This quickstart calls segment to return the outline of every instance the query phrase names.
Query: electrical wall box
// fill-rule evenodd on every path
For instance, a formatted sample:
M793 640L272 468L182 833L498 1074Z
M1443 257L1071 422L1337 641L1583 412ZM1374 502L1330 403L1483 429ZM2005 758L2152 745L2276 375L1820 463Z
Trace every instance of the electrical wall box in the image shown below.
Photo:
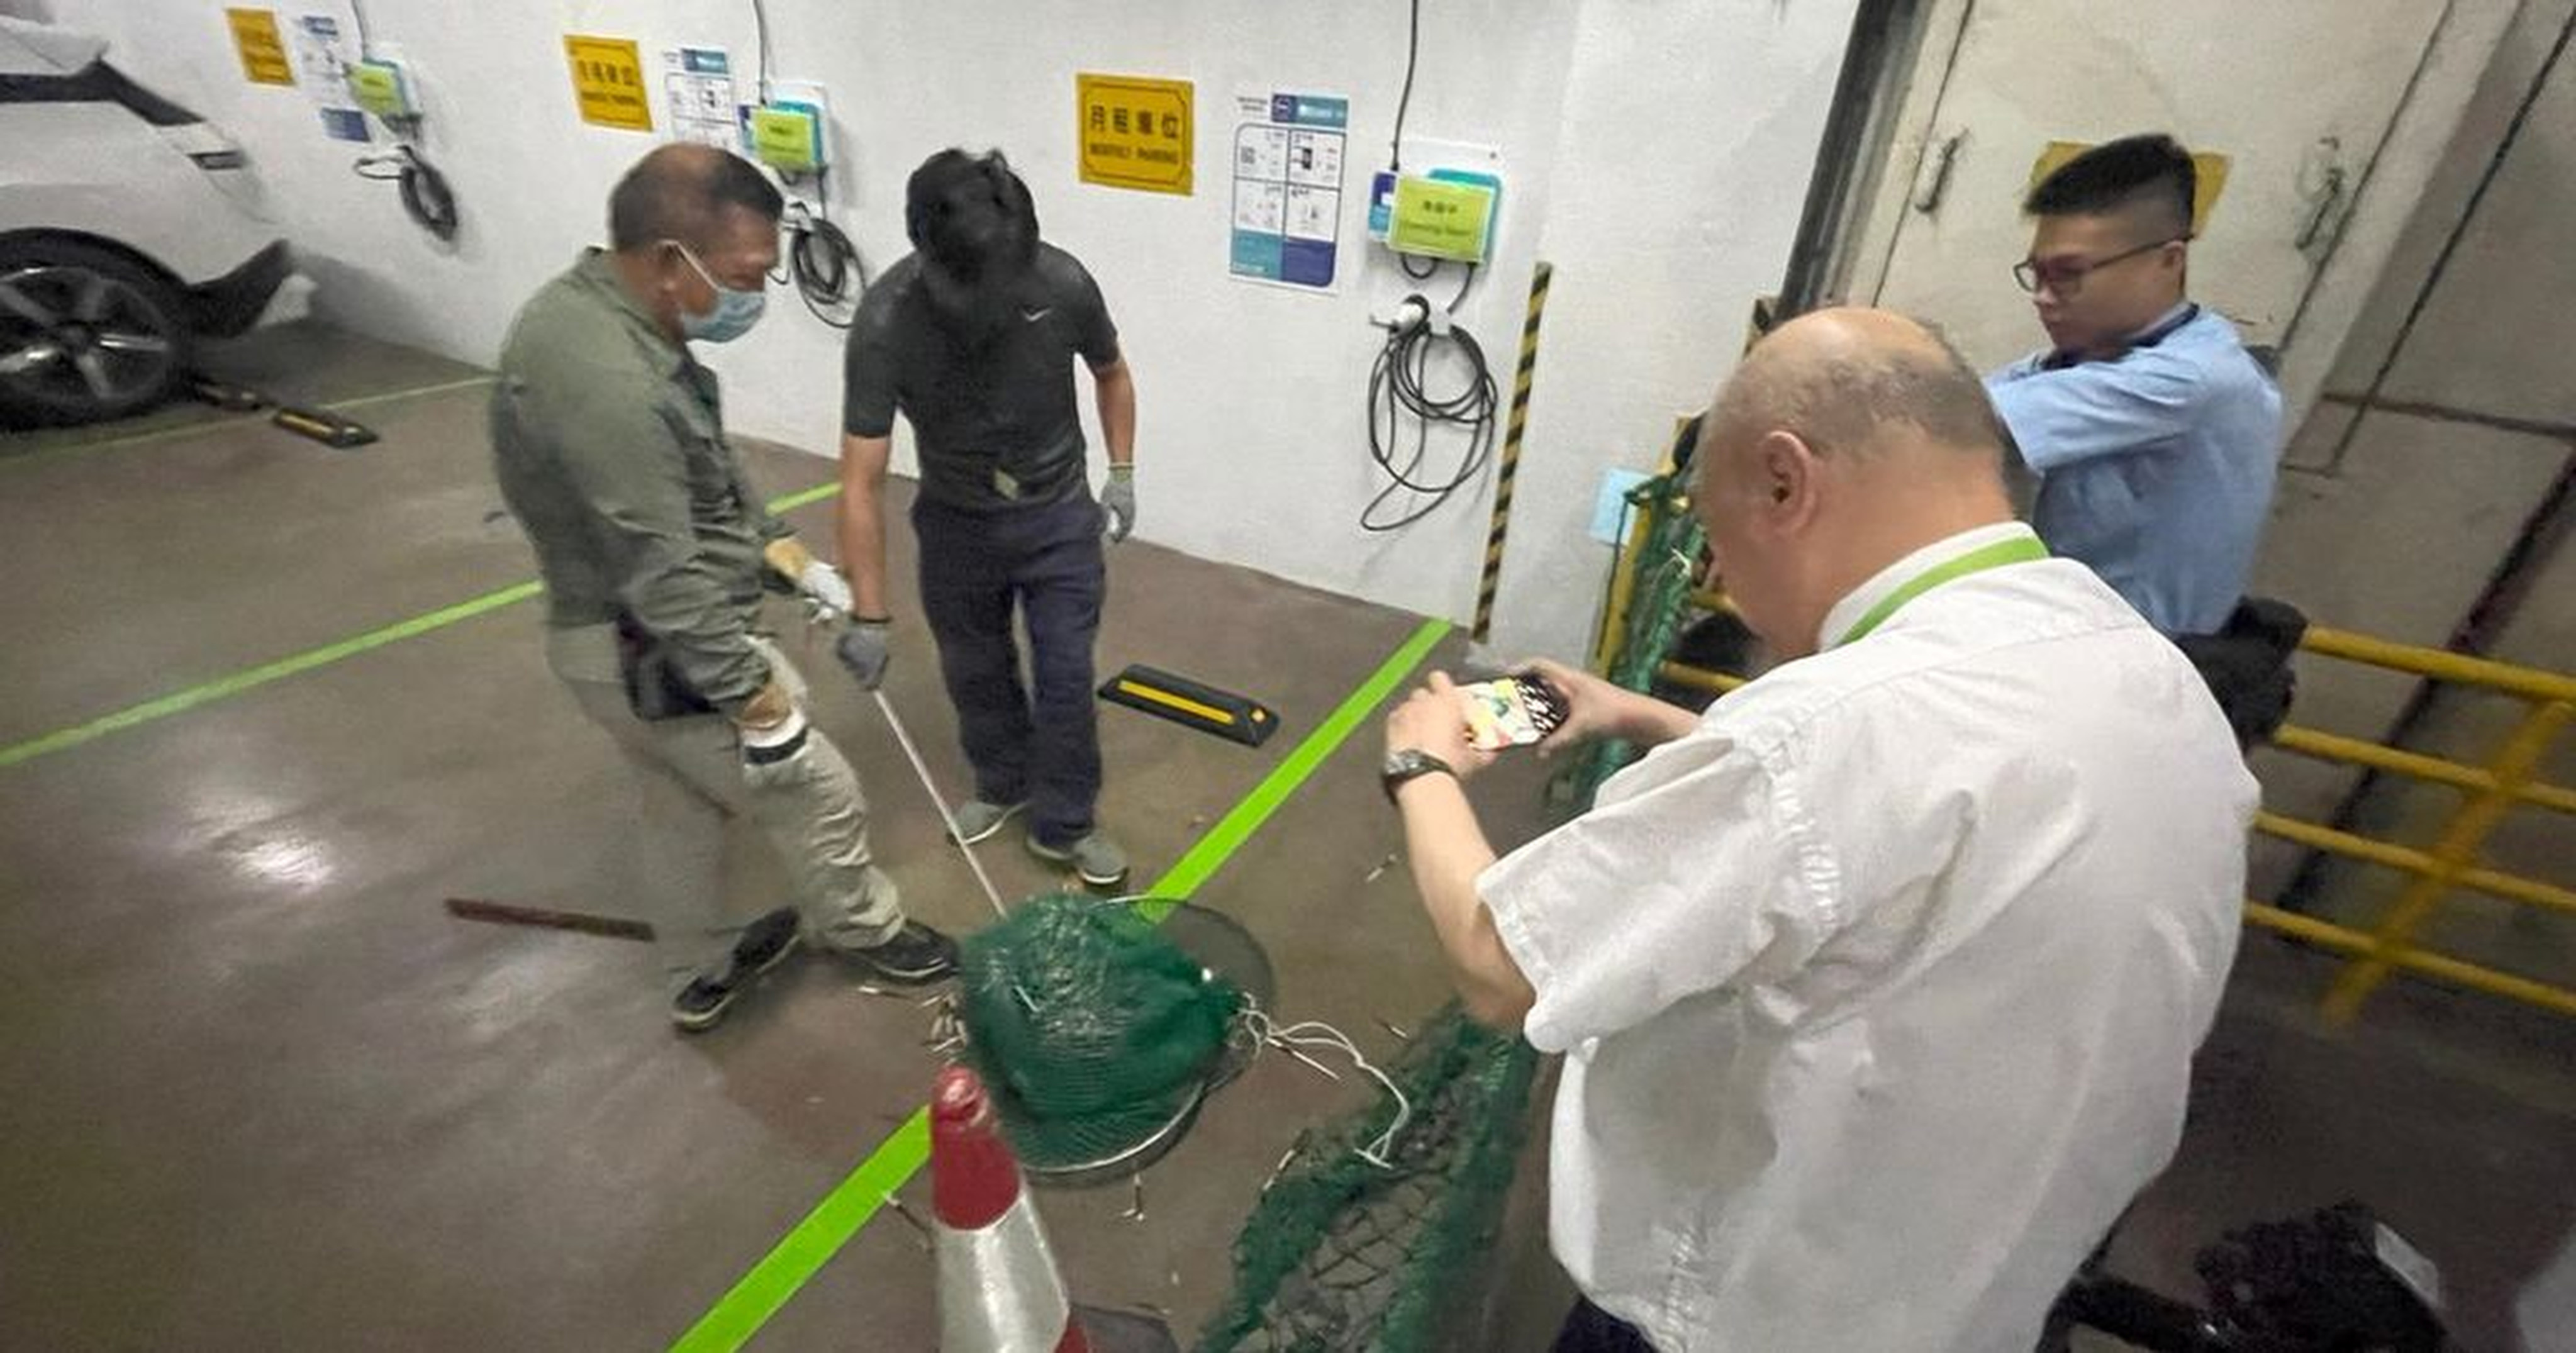
M391 59L369 56L348 67L347 80L351 102L387 123L417 117L419 113L408 72L400 62Z
M1391 224L1396 190L1400 175L1392 171L1380 170L1373 174L1368 202L1367 233L1369 238L1384 243Z
M1489 260L1502 187L1499 177L1475 171L1440 169L1421 176L1403 175L1395 181L1386 240L1389 247L1402 254L1480 265Z

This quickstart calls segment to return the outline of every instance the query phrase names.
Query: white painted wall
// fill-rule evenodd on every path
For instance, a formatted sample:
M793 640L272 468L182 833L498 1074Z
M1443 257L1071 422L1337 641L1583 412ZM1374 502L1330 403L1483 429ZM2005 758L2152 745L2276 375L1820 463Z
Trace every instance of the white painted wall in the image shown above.
M1489 498L1482 492L1397 537L1364 537L1354 523L1375 485L1364 452L1362 391L1375 344L1366 278L1319 299L1227 279L1227 113L1238 89L1309 88L1353 98L1352 189L1383 156L1403 71L1405 6L1397 0L1283 6L1044 0L973 4L768 0L777 75L828 84L847 172L835 176L839 213L878 267L902 254L901 182L921 156L950 143L1003 146L1032 184L1047 235L1091 265L1119 319L1140 384L1142 535L1180 549L1399 606L1462 619L1471 611ZM1558 269L1497 635L1509 649L1579 653L1609 554L1581 534L1603 468L1652 463L1675 414L1699 406L1736 354L1748 301L1781 273L1853 0L1425 0L1424 44L1407 135L1499 146L1509 173L1500 254L1461 311L1507 382L1531 261L1543 247ZM651 53L676 42L726 45L744 70L753 53L749 0L366 0L375 38L415 64L431 119L425 147L458 188L466 223L454 247L440 247L404 220L391 189L350 174L354 148L324 139L303 93L243 81L216 0L0 0L0 7L102 31L127 69L232 129L252 150L334 323L480 362L493 358L515 306L601 232L606 189L651 140L576 121L559 38L567 31L633 36ZM1198 84L1197 195L1181 198L1080 186L1072 163L1073 72L1081 69L1193 78ZM839 338L782 295L754 336L714 353L736 430L829 455L837 438ZM339 10L346 0L285 0L280 12ZM1345 239L1360 234L1362 193L1351 192Z
M1574 37L1555 179L1541 250L1555 266L1491 647L1503 655L1584 653L1596 621L1609 551L1584 535L1605 468L1656 469L1672 439L1675 420L1704 408L1742 352L1754 300L1781 283L1856 0L1717 0L1713 3L1596 3L1584 6Z

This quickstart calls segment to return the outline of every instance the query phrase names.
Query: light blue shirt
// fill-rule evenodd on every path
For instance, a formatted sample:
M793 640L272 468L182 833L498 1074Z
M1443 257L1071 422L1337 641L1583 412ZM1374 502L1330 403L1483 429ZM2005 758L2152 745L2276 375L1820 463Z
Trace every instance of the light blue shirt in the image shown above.
M2086 564L2158 629L2170 635L2216 633L2244 594L2273 491L2282 448L2281 400L2277 387L2246 350L2234 326L2214 312L2185 305L2147 329L2147 338L2117 358L2049 368L2050 353L2036 354L1988 376L1987 389L2041 487L2031 522L2052 552Z

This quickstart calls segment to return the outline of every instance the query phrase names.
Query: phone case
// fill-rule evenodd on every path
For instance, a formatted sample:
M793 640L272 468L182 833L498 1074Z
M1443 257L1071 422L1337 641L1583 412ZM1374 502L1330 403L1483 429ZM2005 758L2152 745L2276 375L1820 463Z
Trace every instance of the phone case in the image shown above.
M1466 705L1465 712L1471 744L1483 750L1495 751L1538 743L1562 723L1563 711L1553 691L1532 674L1472 683L1459 688Z

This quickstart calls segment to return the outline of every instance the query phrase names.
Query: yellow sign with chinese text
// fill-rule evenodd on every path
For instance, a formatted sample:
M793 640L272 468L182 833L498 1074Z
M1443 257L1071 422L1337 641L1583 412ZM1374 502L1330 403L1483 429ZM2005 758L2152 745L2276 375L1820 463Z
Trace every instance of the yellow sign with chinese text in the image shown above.
M253 83L293 86L295 78L282 38L275 10L261 8L228 8L225 13L246 78Z
M638 43L634 40L568 34L564 41L580 116L585 122L618 129L651 131L652 125Z
M1081 181L1108 186L1186 195L1193 193L1193 85L1192 81L1077 73L1077 137Z

